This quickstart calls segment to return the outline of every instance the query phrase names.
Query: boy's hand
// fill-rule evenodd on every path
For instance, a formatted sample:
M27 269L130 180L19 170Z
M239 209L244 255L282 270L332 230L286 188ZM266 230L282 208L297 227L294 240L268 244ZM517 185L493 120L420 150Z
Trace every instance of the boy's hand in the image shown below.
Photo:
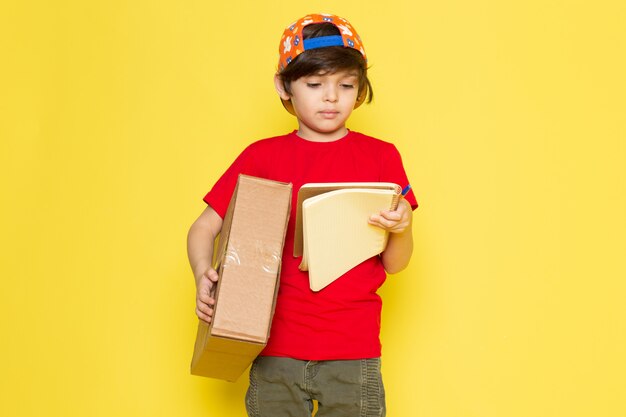
M379 227L391 233L403 233L411 224L413 212L409 203L402 197L399 202L398 207L395 211L390 211L388 210L382 211L378 214L371 215L368 221L369 224Z
M214 310L215 299L210 294L218 280L218 274L214 269L209 267L197 281L196 302L196 313L199 319L207 323L211 322Z

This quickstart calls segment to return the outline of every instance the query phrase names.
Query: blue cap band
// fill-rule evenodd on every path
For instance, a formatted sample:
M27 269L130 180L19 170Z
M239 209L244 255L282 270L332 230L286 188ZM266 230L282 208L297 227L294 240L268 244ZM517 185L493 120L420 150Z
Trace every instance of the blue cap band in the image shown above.
M320 48L334 46L344 46L343 37L335 34L334 36L328 36L306 39L304 40L303 44L304 50L307 50Z

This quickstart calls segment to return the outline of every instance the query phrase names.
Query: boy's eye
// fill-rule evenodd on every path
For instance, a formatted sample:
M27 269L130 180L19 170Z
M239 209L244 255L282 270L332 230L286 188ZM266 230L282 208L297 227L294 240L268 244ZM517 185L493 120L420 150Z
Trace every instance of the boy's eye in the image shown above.
M341 84L341 87L346 88L350 88L348 89L354 88L354 85L352 84L347 84L343 83L345 84Z
M308 81L307 86L313 88L317 87L321 85L321 83L309 82Z

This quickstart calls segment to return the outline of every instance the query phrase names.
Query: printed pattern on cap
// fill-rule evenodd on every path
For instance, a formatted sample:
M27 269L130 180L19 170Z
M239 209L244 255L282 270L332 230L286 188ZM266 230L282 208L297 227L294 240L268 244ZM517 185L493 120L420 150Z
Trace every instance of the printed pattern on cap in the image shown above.
M292 23L286 28L281 38L279 46L279 56L278 71L281 71L300 54L305 51L302 33L304 27L310 24L328 22L333 24L339 29L344 46L358 50L367 62L367 58L365 52L361 39L348 21L341 17L330 14L310 14Z

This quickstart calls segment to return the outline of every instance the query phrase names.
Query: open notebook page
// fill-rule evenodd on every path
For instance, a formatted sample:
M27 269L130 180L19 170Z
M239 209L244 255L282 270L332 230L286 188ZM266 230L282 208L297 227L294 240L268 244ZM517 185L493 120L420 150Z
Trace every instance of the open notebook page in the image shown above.
M299 269L304 271L308 270L311 290L319 291L346 272L367 259L380 253L385 249L389 235L384 229L367 224L371 214L392 208L397 204L398 195L396 190L372 189L342 189L321 194L303 201L303 258Z

